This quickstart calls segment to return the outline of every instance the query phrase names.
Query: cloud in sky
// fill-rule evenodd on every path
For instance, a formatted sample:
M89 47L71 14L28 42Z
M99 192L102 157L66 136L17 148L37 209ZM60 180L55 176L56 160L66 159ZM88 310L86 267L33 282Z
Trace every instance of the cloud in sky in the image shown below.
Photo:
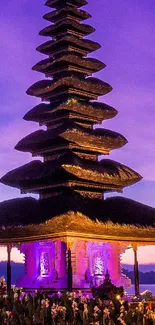
M152 264L155 260L155 253L154 246L141 246L143 247L139 247L137 252L137 256L139 264L146 264L146 261L147 263L148 264ZM133 250L131 249L129 249L125 251L126 252L122 254L121 262L125 264L129 264L134 265L134 257ZM146 255L147 256L147 262L146 260Z
M11 249L11 260L16 262L17 263L24 263L24 254L21 254L19 250L18 249L14 247L14 248ZM7 248L5 247L0 247L0 261L7 261Z

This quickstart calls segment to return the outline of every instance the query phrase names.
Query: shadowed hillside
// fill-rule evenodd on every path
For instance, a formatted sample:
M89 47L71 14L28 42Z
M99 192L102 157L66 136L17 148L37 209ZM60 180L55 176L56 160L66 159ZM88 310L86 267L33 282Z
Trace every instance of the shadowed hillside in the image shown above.
M155 273L155 264L151 263L152 264L140 264L139 262L139 271L144 272L144 273L147 272L154 271ZM121 263L122 268L130 271L133 271L133 265Z
M12 284L14 285L16 281L17 278L21 276L25 272L25 268L23 263L19 263L11 262L12 274ZM7 263L5 262L0 262L0 277L3 276L5 277L6 280L6 269Z
M155 284L155 272L153 271L143 272L139 271L139 280L140 284ZM123 273L129 278L130 278L133 285L134 282L134 272L132 271L130 271L126 269L122 269Z
M143 284L155 284L155 264L150 264L146 265L140 264L139 267L140 279L140 283ZM24 274L25 270L24 264L23 263L19 263L11 262L12 272L12 284L15 284L17 278ZM122 264L122 270L124 274L126 274L131 280L133 284L134 281L133 266L131 265L126 264ZM3 276L6 278L6 262L0 262L0 277Z

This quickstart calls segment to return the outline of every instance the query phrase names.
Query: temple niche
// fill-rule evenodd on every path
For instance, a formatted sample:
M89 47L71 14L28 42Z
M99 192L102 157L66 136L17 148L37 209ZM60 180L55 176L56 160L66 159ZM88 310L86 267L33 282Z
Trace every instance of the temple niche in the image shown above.
M95 243L89 242L91 243L87 243L87 253L89 260L89 268L87 272L91 274L90 275L91 281L94 286L99 286L104 280L107 270L113 283L118 286L120 285L124 285L126 287L130 286L131 282L121 271L120 258L122 251L122 246L116 243Z
M23 244L20 246L20 250L25 256L25 274L18 279L16 284L18 287L33 288L60 288L58 287L65 288L67 279L66 281L67 276L66 271L66 246L64 242L58 241L53 242L51 241L39 241L41 242Z

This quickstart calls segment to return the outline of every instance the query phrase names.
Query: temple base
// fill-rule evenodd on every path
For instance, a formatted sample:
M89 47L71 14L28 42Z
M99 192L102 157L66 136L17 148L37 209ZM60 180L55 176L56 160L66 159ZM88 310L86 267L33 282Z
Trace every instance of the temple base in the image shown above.
M108 271L113 284L117 286L129 287L131 284L131 280L121 273L120 257L122 253L126 248L117 243L109 243L105 242L99 243L96 242L74 241L70 252L71 254L71 260L68 264L68 251L65 243L58 240L54 242L50 241L22 244L20 247L21 252L25 254L25 274L18 279L16 283L17 287L21 287L29 289L52 290L50 291L68 290L68 265L71 265L72 271L72 289L75 290L91 291L91 287L97 287L103 283L106 271Z

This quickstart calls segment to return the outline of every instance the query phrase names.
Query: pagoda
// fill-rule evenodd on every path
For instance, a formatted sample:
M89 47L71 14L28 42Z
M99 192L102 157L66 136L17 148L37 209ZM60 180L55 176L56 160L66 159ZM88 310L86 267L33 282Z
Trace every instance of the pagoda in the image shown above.
M87 56L91 52L100 48L99 44L83 38L95 31L90 25L80 23L91 16L79 8L87 3L86 0L50 0L46 2L46 6L56 9L51 12L44 15L44 19L49 20L52 24L40 31L39 35L51 37L53 39L37 47L38 51L49 56L35 65L32 69L43 73L47 79L44 79L34 84L27 90L27 95L40 97L43 102L30 110L24 117L25 120L38 122L41 125L45 125L47 129L34 132L19 141L15 149L26 152L31 152L33 157L43 156L43 163L39 160L35 160L6 174L1 181L5 184L19 188L24 193L38 193L40 199L51 198L56 196L67 195L70 197L70 190L85 197L102 199L105 192L114 191L120 192L125 186L133 184L141 179L140 175L129 168L117 162L105 159L98 161L98 155L108 155L111 150L119 148L125 145L127 141L122 135L102 127L93 129L93 124L101 124L103 120L115 117L117 112L114 108L97 101L98 97L108 93L113 89L110 85L96 78L92 77L93 73L105 68L105 64L98 60Z
M26 288L48 288L59 289L88 288L103 281L107 269L114 285L129 285L129 280L121 273L120 262L120 256L128 246L135 242L150 241L155 241L153 228L146 237L145 226L153 227L155 210L130 200L118 198L104 199L104 194L108 192L122 192L124 187L131 185L139 181L141 177L138 173L116 161L104 158L98 161L98 155L108 156L111 150L124 146L127 142L126 138L120 134L102 127L93 128L95 124L101 124L104 120L114 118L117 114L116 109L102 102L98 101L98 97L105 95L112 91L112 87L108 84L91 75L105 68L105 64L89 55L100 47L99 43L87 39L87 35L94 33L94 28L82 22L92 16L80 8L87 4L87 0L48 0L45 5L54 9L42 17L52 23L40 31L40 35L50 37L48 41L37 47L38 51L48 56L35 65L32 69L45 75L44 79L34 84L27 90L27 94L41 98L41 103L33 108L24 116L24 120L38 122L40 126L45 126L46 130L41 129L28 135L17 143L15 149L24 152L30 152L33 157L42 157L42 161L38 159L11 171L0 179L3 184L19 188L22 193L39 193L39 200L31 198L15 199L0 203L0 216L4 226L0 228L1 242L18 246L25 255L25 262L26 268L25 275L20 278L17 284ZM148 218L142 218L140 210L147 213ZM129 216L132 209L136 212L136 222L135 215ZM126 206L122 215L123 203ZM142 228L137 228L138 223Z

